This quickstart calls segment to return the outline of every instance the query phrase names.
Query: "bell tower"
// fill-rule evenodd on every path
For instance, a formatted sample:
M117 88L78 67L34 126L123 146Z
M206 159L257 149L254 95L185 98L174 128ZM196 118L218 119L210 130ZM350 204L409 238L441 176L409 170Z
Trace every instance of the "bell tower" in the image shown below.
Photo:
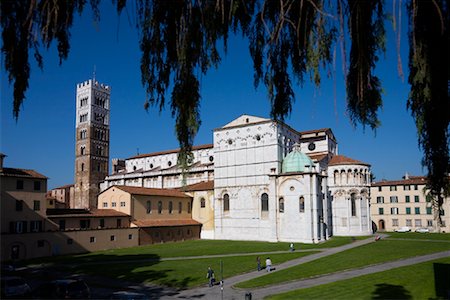
M74 201L71 202L71 208L97 208L97 197L100 191L99 185L108 174L109 168L109 152L110 110L110 87L100 83L94 79L77 84L76 99L76 127L75 160L75 187Z

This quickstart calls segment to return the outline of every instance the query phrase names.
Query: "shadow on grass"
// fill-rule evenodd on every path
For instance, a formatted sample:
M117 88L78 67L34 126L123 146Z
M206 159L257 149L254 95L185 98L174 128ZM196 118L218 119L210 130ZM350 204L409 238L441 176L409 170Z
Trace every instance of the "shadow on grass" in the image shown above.
M403 286L397 285L386 284L382 283L384 284L378 284L376 285L376 289L372 294L372 299L412 299L412 296L411 296L409 291L404 288Z

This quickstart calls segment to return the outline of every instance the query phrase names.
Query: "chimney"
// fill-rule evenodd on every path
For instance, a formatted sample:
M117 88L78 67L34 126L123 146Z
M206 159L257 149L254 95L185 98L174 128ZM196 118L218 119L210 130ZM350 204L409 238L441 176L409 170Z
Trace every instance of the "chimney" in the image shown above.
M403 177L403 179L408 180L409 179L409 175L407 171Z
M4 159L6 156L5 154L1 153L0 154L0 171L3 170L3 163Z

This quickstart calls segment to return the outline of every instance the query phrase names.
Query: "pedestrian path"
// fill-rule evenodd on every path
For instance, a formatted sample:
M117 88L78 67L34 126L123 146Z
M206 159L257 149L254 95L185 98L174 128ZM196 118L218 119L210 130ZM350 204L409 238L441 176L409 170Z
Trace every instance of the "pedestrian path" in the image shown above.
M170 299L243 299L245 298L246 291L233 288L234 285L240 282L249 280L267 274L263 271L254 271L225 279L223 287L217 286L212 288L208 287L203 287L182 291L175 295L171 295ZM275 272L304 263L312 261L350 249L374 242L373 237L368 239L360 240L353 242L353 243L338 247L324 249L324 251L307 256L288 261L275 266L276 268ZM382 239L387 236L381 235ZM162 297L161 299L169 299L169 298ZM253 299L259 299L261 298L253 297Z

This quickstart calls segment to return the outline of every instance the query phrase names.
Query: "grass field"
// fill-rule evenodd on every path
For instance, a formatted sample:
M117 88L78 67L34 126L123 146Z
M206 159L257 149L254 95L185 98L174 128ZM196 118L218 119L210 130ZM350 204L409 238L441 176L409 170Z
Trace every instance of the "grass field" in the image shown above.
M422 233L410 232L404 233L392 232L388 232L389 238L413 239L418 239L437 240L450 241L450 233Z
M389 261L437 252L448 250L450 249L450 242L437 242L406 240L394 240L384 239L380 241L355 248L307 263L273 273L238 284L237 287L244 288L251 288L270 285L330 273Z
M443 259L377 273L310 288L297 290L268 297L266 299L276 300L280 299L341 299L343 300L350 299L439 299L435 289L435 276L433 268L433 263L441 263L450 264L450 257ZM441 281L449 279L440 277Z

